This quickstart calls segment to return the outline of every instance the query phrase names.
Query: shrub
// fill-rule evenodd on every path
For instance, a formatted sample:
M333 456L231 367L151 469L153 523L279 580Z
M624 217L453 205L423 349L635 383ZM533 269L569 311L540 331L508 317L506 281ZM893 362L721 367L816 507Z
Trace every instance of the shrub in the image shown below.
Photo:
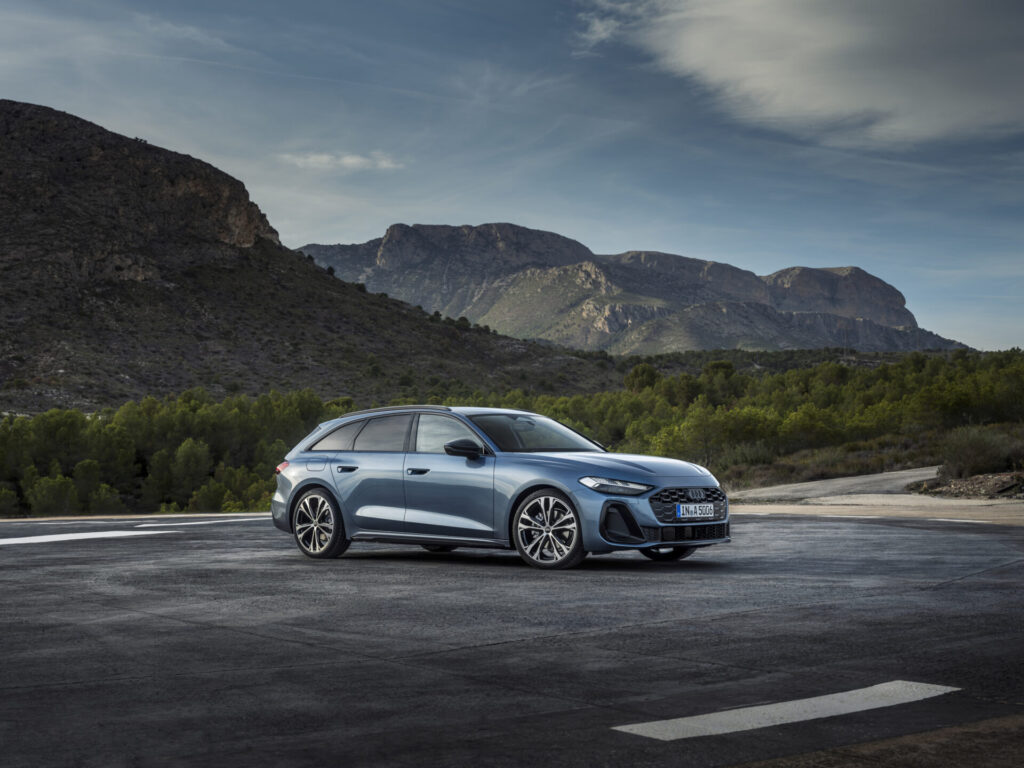
M74 481L70 478L59 476L57 477L43 477L38 480L27 493L27 498L32 515L39 516L73 515L80 513L80 508L78 496Z
M16 492L7 488L0 488L0 517L13 517L21 514L21 510Z
M964 478L979 474L1002 472L1011 470L1024 459L1022 445L1003 433L979 427L960 427L951 431L943 443L942 453L943 463L940 469L940 477L944 479L955 478Z
M107 515L126 514L128 511L116 489L106 484L100 484L98 488L90 494L88 501L88 510L90 514L99 515Z
M228 492L225 485L211 478L191 496L188 506L189 511L202 512L220 512Z

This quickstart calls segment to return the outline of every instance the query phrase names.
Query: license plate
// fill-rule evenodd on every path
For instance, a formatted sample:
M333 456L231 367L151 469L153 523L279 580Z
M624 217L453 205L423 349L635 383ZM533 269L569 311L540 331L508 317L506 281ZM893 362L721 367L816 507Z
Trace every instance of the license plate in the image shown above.
M676 519L711 518L715 516L714 504L676 504Z

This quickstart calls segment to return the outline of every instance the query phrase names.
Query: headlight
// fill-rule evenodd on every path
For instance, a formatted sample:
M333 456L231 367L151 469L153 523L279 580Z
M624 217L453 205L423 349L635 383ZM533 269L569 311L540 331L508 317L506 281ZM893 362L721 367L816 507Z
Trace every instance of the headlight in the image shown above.
M627 495L638 495L651 490L654 486L620 480L598 477L589 476L578 479L580 483L591 489L601 493Z

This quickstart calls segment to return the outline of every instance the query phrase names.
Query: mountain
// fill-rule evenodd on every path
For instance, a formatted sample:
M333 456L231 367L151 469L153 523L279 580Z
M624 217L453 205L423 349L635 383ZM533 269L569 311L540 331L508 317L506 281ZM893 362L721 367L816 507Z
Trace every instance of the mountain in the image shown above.
M310 259L280 245L277 234L239 181L199 160L110 132L79 118L45 107L0 99L0 411L34 411L53 406L100 407L151 394L162 395L202 385L216 394L310 387L324 397L351 397L361 404L398 397L425 399L460 391L524 388L566 392L604 389L619 385L622 375L603 361L433 318L406 304L335 279Z
M614 255L596 255L580 243L559 235L501 223L476 226L392 225L383 237L358 245L307 245L299 249L342 279L365 284L369 290L383 291L430 311L479 323L516 337L540 339L579 348L623 354L644 354L714 348L775 349L846 347L868 352L959 347L963 345L919 328L902 295L896 288L856 267L821 269L794 266L764 277L727 264L656 252L635 251Z

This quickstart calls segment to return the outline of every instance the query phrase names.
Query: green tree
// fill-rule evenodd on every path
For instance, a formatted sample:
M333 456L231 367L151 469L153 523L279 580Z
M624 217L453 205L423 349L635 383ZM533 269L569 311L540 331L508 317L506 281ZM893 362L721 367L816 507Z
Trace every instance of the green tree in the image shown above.
M647 363L642 363L633 367L624 379L624 384L625 388L631 391L638 392L646 388L654 386L661 378L661 374L651 365Z
M171 493L173 481L171 453L166 449L161 449L152 455L149 462L149 472L142 486L142 504L147 511L151 511L167 501Z
M213 462L208 445L204 441L191 438L186 438L177 449L171 469L172 477L172 499L180 504L187 503L195 491L205 483L210 474L213 467Z
M73 477L78 499L86 501L98 490L101 484L101 470L99 462L94 459L84 459L74 466Z

